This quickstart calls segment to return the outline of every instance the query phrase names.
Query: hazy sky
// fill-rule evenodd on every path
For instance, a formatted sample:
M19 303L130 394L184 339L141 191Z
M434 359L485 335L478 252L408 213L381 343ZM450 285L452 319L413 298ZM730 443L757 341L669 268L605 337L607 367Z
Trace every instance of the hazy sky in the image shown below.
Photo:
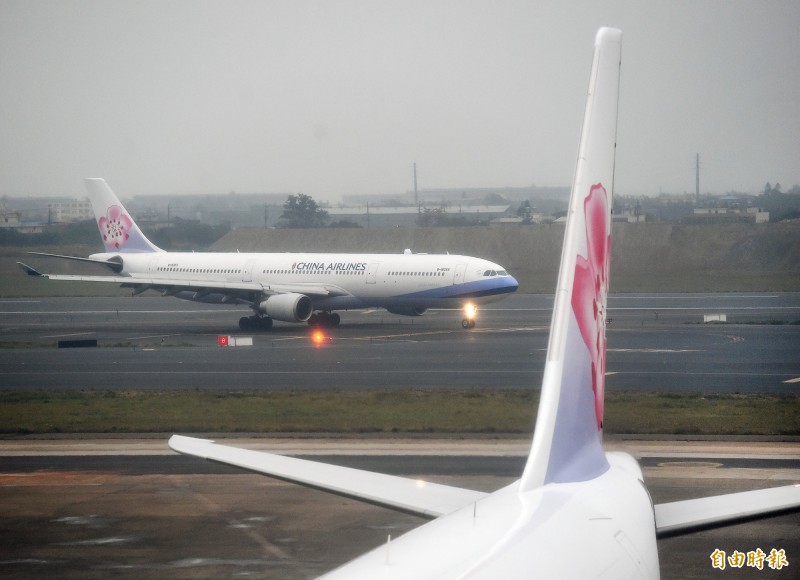
M559 1L505 0L225 1L0 0L0 195L83 195L82 177L105 177L118 193L303 192L323 201L349 193L396 193L413 189L412 164L417 161L420 188L570 185L573 174L595 30L608 24L624 30L616 190L623 194L694 191L695 152L701 155L701 190L722 193L729 190L759 192L767 181L789 187L800 180L800 1Z

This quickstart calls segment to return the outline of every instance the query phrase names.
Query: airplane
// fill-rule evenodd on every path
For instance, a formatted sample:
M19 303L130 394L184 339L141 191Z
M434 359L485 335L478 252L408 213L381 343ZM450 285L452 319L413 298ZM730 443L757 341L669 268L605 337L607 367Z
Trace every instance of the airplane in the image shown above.
M475 327L478 306L500 299L516 291L520 284L499 264L475 257L446 254L414 254L408 249L402 254L334 253L257 253L167 252L150 242L103 179L92 178L84 180L105 250L85 258L35 252L30 254L98 264L111 270L115 275L66 275L44 274L23 262L16 262L29 275L58 280L116 283L132 289L134 296L150 289L165 295L200 302L248 304L254 315L238 320L241 330L270 330L274 320L328 327L339 326L340 316L335 310L363 309L381 307L394 314L406 316L421 316L430 308L463 309L462 327L466 329Z
M637 460L627 453L605 451L602 444L606 349L605 345L606 301L609 277L610 235L621 47L621 31L603 27L597 34L588 97L568 215L538 413L530 453L520 479L492 494L223 445L207 440L173 434L168 443L174 451L238 467L430 519L425 524L325 574L324 578L438 579L587 578L659 578L657 539L800 509L800 485L795 485L653 505Z

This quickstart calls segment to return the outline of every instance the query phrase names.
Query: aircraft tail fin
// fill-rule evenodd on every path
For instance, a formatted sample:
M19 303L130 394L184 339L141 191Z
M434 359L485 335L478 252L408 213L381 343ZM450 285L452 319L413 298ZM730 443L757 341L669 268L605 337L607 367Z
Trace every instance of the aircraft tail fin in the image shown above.
M610 236L621 47L621 30L604 28L597 32L593 63L576 169L569 206L540 402L531 451L520 485L520 491L527 491L546 484L589 480L605 472L608 464L602 445L605 363L605 320L611 244Z
M151 243L141 231L115 194L103 179L97 178L87 178L85 181L87 193L91 202L100 233L106 252L137 253L162 252L160 248Z

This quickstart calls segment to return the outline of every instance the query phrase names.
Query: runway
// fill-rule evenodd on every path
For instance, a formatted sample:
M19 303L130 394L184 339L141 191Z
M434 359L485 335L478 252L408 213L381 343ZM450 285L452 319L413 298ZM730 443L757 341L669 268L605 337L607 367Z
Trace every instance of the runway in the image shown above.
M159 297L114 298L62 298L0 301L0 389L59 389L70 388L119 389L402 389L413 388L538 389L541 382L553 296L520 294L481 309L477 329L462 330L458 311L432 311L421 317L399 317L382 310L344 312L340 328L328 330L321 344L313 343L306 325L279 324L268 333L245 333L237 329L238 317L249 314L245 307L206 305ZM800 293L777 294L611 295L609 302L607 389L640 389L664 391L797 393L800 388L800 324ZM253 346L228 348L218 346L218 335L252 336ZM96 339L99 348L57 349L58 340ZM728 324L703 324L703 314L726 314Z
M220 578L249 577L291 579L312 578L419 525L425 520L169 452L165 439L55 440L30 439L0 442L0 575L21 578ZM228 443L488 491L497 489L517 478L529 440L499 438L449 439L427 437L414 439L370 438L236 439ZM643 463L646 482L655 503L800 482L800 447L798 443L715 441L651 441L611 439L607 447L635 454ZM714 550L737 551L784 549L792 571L800 556L800 519L796 514L659 541L662 579L704 578L713 572L709 556ZM760 577L754 569L749 577Z

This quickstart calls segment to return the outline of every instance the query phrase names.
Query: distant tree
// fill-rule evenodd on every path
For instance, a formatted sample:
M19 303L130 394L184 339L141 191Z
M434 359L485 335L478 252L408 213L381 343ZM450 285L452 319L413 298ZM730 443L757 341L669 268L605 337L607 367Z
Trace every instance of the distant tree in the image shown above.
M483 200L484 205L488 206L493 205L505 205L509 203L508 200L501 195L496 193L492 193L485 196Z
M286 201L283 205L283 212L280 218L279 226L287 228L312 228L323 227L328 220L328 212L319 208L316 202L310 196L303 194L289 195Z
M522 202L517 210L517 216L522 218L522 223L527 225L532 223L533 219L533 213L534 209L531 205L529 199Z
M444 210L441 208L423 208L419 214L417 220L418 225L422 227L430 227L443 225L445 218Z
M176 216L172 227L143 232L157 245L165 250L188 250L208 248L217 240L230 231L230 224L226 223L214 226L193 220L186 220Z
M800 186L792 186L786 193L782 193L780 184L776 183L774 187L768 184L769 190L765 188L765 192L754 199L753 205L761 208L765 211L769 212L771 222L777 222L785 220L796 219L800 216Z

